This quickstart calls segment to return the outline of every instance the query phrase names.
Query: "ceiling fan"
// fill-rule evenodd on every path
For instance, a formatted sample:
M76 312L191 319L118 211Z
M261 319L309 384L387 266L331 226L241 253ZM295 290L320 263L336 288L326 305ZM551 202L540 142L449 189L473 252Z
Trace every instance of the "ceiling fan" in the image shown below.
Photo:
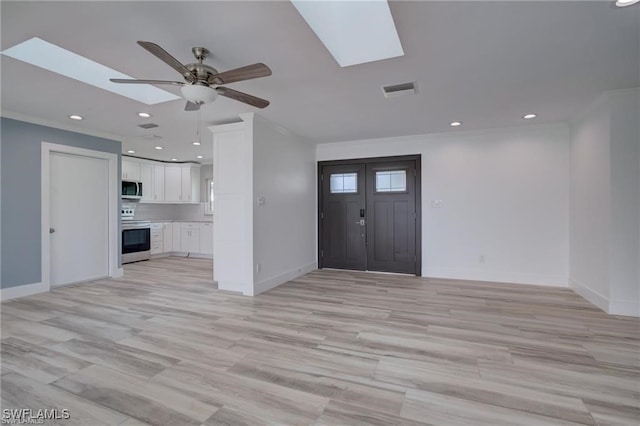
M198 62L184 65L158 45L154 43L145 41L137 41L139 45L173 68L183 76L185 82L160 80L126 79L109 79L115 83L138 84L171 85L181 86L181 91L187 102L184 111L194 111L199 110L202 104L213 102L218 94L259 108L264 108L269 105L269 101L238 91L220 85L272 75L270 68L262 63L258 63L220 73L212 67L202 63L210 51L203 47L193 47L192 51Z

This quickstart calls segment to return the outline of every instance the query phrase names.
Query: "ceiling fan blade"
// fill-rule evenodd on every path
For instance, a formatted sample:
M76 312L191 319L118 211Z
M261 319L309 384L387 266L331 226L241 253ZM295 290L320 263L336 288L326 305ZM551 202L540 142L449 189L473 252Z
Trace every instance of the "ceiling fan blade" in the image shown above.
M255 63L257 64L250 65L220 73L210 77L209 79L209 83L214 84L226 84L246 80L262 77L270 76L272 73L269 67L262 63Z
M196 81L196 76L188 69L181 63L175 58L158 45L154 43L145 41L138 41L137 43L142 47L154 55L177 71L186 79L190 82Z
M217 93L221 95L253 106L259 108L263 108L267 107L270 103L269 101L238 91L224 87L218 87L215 89Z
M173 85L177 85L181 86L186 83L174 81L154 80L131 79L110 79L110 81L115 83L138 84L143 84L164 85L168 84Z
M196 111L200 110L200 105L192 102L187 101L186 105L185 106L185 111Z

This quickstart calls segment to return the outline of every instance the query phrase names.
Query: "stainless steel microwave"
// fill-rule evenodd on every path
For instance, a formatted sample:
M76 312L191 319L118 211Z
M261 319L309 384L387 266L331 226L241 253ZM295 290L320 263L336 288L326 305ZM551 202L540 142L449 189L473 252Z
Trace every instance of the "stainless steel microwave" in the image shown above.
M124 181L123 179L122 184L121 198L131 200L141 200L143 193L143 187L142 182L132 181Z

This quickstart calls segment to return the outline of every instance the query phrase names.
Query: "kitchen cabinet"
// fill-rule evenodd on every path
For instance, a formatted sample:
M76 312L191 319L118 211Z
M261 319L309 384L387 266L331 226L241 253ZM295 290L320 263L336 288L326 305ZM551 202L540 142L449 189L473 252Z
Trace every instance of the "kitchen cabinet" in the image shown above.
M165 200L165 167L163 164L157 165L152 165L153 171L153 201L159 202Z
M194 253L200 253L200 228L198 223L181 223L181 252Z
M151 254L159 254L163 252L163 223L151 223Z
M122 179L129 181L140 181L141 177L141 173L140 162L135 160L125 159L123 156L121 164Z
M213 224L206 222L199 224L200 234L200 246L199 253L204 254L213 255Z
M172 223L172 250L170 251L176 252L180 252L181 250L181 234L182 230L181 225L180 223Z
M182 185L181 181L182 175L181 167L177 165L166 165L165 168L165 202L181 202Z
M163 252L168 253L174 251L173 242L173 222L163 222Z
M142 194L141 202L146 202L153 201L153 167L151 164L143 163L140 166L140 175L141 173L140 181L142 184Z
M183 165L181 171L182 201L191 202L200 202L200 166Z
M182 164L180 165L169 165L165 166L165 202L188 203L195 203L200 201L200 165Z
M165 186L164 188L165 174L164 165L158 165L151 163L145 163L140 164L141 172L141 179L143 190L143 196L140 202L161 202L165 200Z

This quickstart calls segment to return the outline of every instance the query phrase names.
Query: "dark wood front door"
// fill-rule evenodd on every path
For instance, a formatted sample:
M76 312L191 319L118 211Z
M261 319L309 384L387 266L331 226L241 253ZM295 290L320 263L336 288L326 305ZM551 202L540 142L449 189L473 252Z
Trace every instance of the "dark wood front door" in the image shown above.
M350 165L338 165L322 167L324 172L320 179L328 179L327 184L322 184L321 196L324 208L320 214L323 225L321 237L322 243L321 254L323 267L359 270L366 270L366 259L367 255L364 214L366 205L365 184L365 164L352 164Z
M319 267L332 268L420 274L420 223L419 182L420 156L379 158L349 161L319 162Z

